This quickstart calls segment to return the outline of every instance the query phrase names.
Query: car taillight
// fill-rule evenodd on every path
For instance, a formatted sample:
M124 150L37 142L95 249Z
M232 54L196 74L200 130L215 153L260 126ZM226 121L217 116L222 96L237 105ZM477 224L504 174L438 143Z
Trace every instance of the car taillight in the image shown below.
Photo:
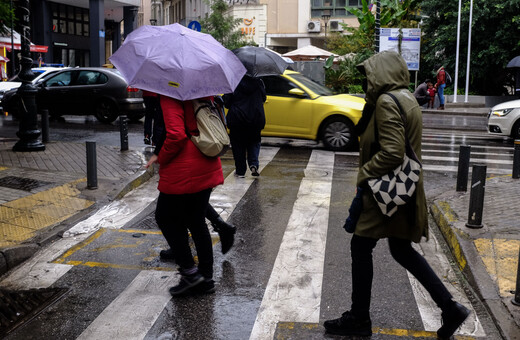
M138 92L139 90L140 89L130 86L127 87L127 92Z

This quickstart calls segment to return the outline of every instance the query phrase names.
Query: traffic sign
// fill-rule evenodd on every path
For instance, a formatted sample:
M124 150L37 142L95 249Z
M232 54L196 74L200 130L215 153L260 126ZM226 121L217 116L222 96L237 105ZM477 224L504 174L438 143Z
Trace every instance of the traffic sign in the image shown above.
M200 32L201 30L201 24L197 21L191 21L188 25L187 27L193 30Z

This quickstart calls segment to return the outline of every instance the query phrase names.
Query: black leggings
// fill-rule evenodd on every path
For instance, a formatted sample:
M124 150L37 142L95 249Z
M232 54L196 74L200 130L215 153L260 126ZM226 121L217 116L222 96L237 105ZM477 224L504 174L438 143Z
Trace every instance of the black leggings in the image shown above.
M371 289L373 277L373 267L372 252L378 241L378 239L363 237L354 234L351 241L352 273L352 301L351 312L355 315L361 318L368 318L369 314L371 295ZM451 302L452 296L424 258L412 246L410 240L394 238L388 239L391 254L394 259L414 276L424 287L429 293L436 304L443 310Z
M188 230L190 231L194 242L198 258L198 270L206 279L211 279L213 275L213 251L211 237L205 220L206 212L211 192L211 189L207 189L200 192L192 194L172 195L160 193L158 198L155 216L157 223L170 247L173 251L176 263L180 266L181 272L193 268L195 264L189 243Z

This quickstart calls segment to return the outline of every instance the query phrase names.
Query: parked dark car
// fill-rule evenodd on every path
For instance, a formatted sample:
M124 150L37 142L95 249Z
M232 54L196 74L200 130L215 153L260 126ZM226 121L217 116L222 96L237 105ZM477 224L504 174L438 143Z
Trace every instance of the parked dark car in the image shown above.
M126 114L131 121L137 121L144 116L144 103L142 97L142 93L139 89L129 86L119 72L115 69L92 67L81 67L65 69L42 79L36 86L37 90L36 99L38 111L45 109L49 110L49 114L54 117L65 115L85 115L94 114L99 121L107 123L113 122L120 115ZM3 110L16 116L19 109L23 107L16 90L10 90L5 93L2 100Z

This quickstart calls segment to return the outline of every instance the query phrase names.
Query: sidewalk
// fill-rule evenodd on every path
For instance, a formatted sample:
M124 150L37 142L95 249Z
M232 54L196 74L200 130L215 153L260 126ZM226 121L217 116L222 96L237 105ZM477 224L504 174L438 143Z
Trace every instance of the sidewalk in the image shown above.
M86 147L84 143L51 142L46 144L46 150L42 152L13 152L12 148L17 140L0 138L0 275L29 258L41 247L55 239L73 223L82 218L91 211L99 208L110 201L122 196L153 176L153 172L144 170L145 160L142 150L133 149L123 152L117 147L96 145L98 188L93 190L87 189L86 168Z
M431 206L430 210L452 253L459 267L494 319L504 338L510 340L520 339L520 306L516 306L511 302L515 293L520 247L520 210L518 206L518 199L520 195L520 179L514 179L510 175L504 176L487 178L485 183L484 206L482 217L482 229L472 229L465 226L469 218L470 184L467 192L456 192L454 188L437 197Z

